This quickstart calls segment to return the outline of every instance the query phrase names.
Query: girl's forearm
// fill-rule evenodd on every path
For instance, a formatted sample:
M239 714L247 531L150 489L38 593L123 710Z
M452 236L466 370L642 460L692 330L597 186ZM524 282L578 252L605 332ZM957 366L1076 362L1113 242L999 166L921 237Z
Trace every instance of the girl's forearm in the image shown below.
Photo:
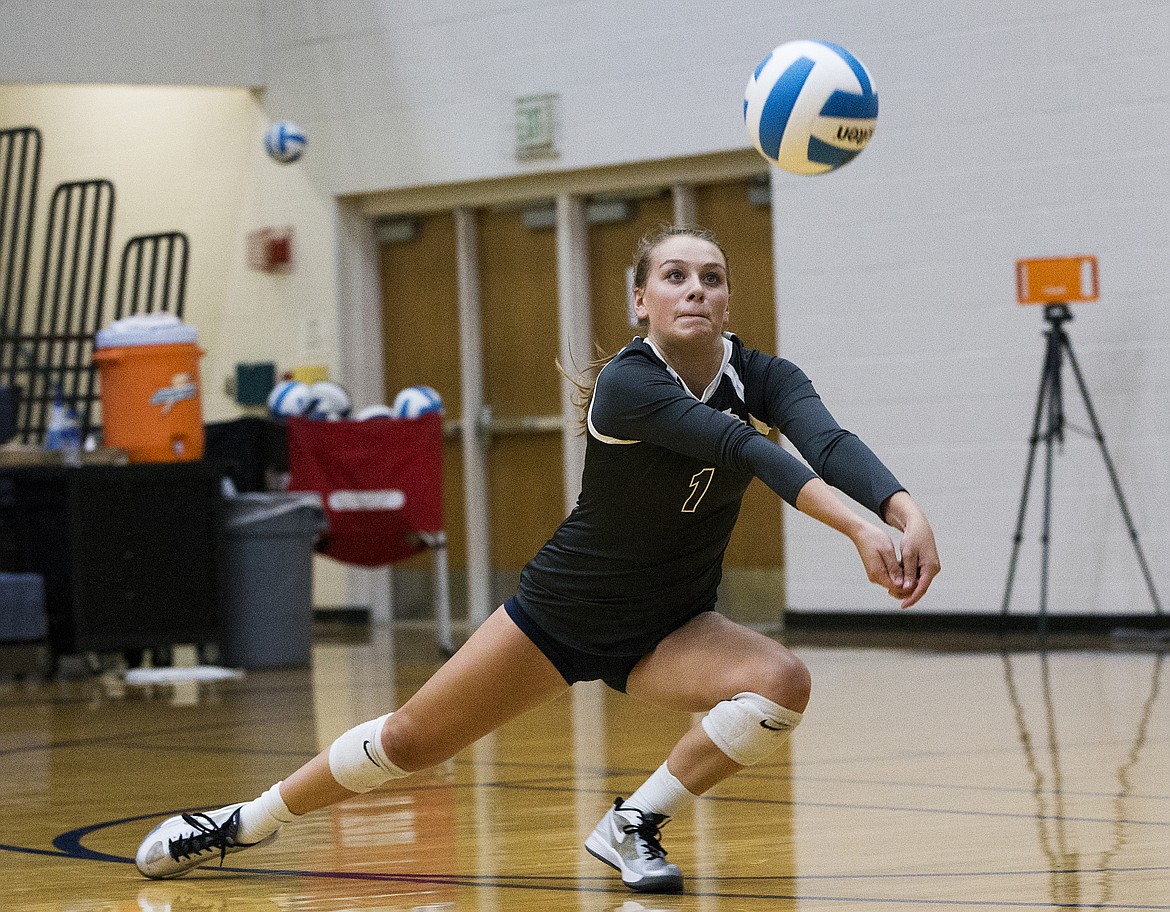
M796 499L796 507L801 512L836 530L852 540L856 538L859 531L868 525L865 520L843 503L835 494L830 486L819 478L813 478L800 489Z

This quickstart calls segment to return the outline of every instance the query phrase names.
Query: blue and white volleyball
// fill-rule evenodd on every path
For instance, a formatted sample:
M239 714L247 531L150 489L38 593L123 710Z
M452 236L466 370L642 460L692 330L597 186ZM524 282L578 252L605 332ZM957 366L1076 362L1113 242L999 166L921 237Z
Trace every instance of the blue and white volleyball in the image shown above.
M840 46L823 41L799 40L781 44L761 61L746 86L743 112L747 131L758 152L784 170L801 175L822 174L852 161L866 146L874 133L878 112L878 95L870 73L856 57Z
M284 417L303 416L307 411L311 403L310 386L304 382L292 380L286 380L277 384L270 393L267 400L268 409L273 416Z
M350 412L352 403L348 392L340 385L331 381L319 381L309 386L306 413L307 417L319 420L336 420L347 417Z
M428 386L412 386L402 390L397 394L391 407L394 417L401 418L416 418L427 413L443 413L443 403L438 393L432 388Z
M273 124L267 131L264 138L264 148L268 155L276 161L285 164L297 161L303 153L307 145L307 141L304 134L296 124L286 121L282 121Z
M354 418L358 421L363 421L375 419L392 419L396 417L392 407L386 404L380 403L366 406L357 412Z

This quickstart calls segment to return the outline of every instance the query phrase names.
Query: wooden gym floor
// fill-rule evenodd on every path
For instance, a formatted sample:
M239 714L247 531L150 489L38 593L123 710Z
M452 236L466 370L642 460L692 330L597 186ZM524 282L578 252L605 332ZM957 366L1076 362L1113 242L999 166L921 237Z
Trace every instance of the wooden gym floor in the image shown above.
M312 668L255 672L238 681L129 687L116 675L69 681L0 683L0 909L10 912L125 912L337 910L645 912L649 910L921 910L1170 909L1170 683L1165 652L1112 650L1105 645L1048 652L795 645L814 673L814 696L805 721L781 756L726 782L666 827L664 843L687 877L686 894L652 897L629 892L611 870L587 855L580 844L615 795L627 795L658 764L691 719L662 713L591 684L504 728L443 766L288 826L275 844L165 883L141 880L130 860L143 833L163 815L252 797L304 761L341 731L402 701L435 668L439 657L426 635L401 627L350 637L319 637Z

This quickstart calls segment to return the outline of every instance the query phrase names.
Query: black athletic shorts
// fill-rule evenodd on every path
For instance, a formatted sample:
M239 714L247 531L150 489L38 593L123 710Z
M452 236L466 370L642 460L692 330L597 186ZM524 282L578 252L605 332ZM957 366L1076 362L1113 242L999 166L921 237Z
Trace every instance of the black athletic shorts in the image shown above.
M585 651L557 640L544 631L525 611L513 595L504 604L505 610L516 625L544 654L570 685L579 681L601 680L614 690L625 693L628 676L643 657L653 651L657 643L651 643L645 650L635 654L596 654ZM672 632L676 627L663 633L658 642ZM679 627L690 621L689 617L681 621Z

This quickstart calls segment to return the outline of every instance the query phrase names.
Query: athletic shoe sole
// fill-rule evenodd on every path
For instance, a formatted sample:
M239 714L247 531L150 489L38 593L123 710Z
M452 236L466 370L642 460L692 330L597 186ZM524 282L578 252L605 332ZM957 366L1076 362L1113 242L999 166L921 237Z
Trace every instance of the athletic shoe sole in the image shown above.
M176 815L165 820L152 829L143 840L135 858L135 863L138 870L144 877L153 880L170 880L185 876L204 864L217 858L219 853L213 854L197 863L176 872L163 874L151 873L144 869L144 860L140 857L151 844L156 833L176 820L181 820L181 815ZM228 848L226 854L233 854L242 850L271 844L276 840L279 834L279 830L266 837L257 843Z
M671 893L683 891L683 880L682 876L653 879L630 871L623 866L621 858L606 841L591 834L585 842L585 848L590 855L619 872L625 885L638 892L653 893Z

